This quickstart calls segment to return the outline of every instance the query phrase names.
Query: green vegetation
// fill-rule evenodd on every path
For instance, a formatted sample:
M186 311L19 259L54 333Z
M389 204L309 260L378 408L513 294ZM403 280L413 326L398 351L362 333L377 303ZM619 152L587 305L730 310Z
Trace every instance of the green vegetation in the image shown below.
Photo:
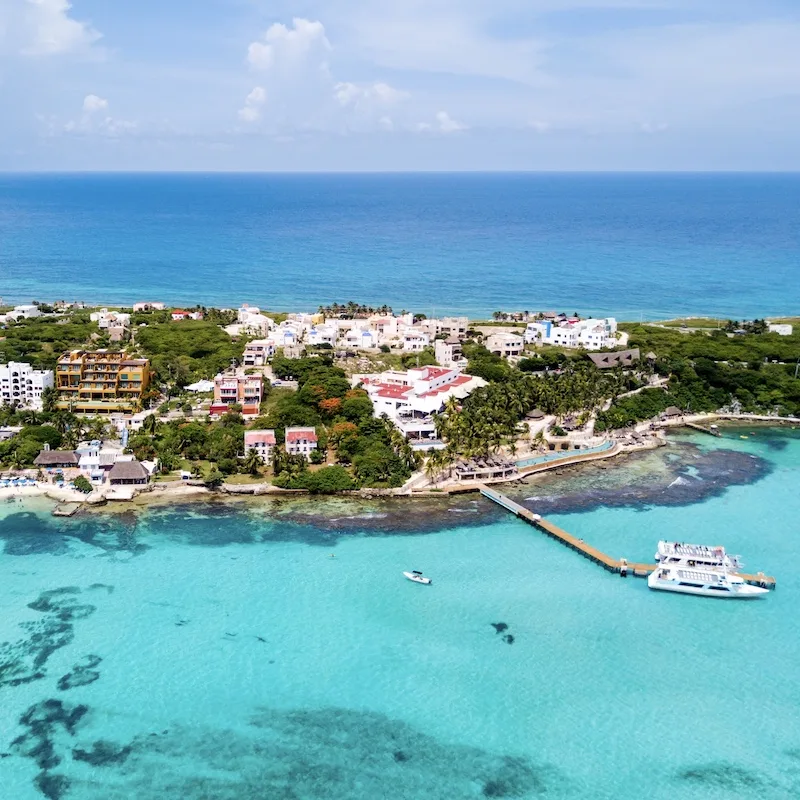
M372 402L362 389L351 389L343 370L333 365L332 359L323 357L292 359L276 357L273 362L273 369L277 377L297 379L300 389L295 393L282 395L269 409L266 415L256 420L253 427L275 428L278 442L283 442L286 427L299 425L316 427L319 449L332 448L339 463L351 477L354 487L395 487L404 484L417 464L418 458L400 432L388 421L374 419ZM312 479L305 474L307 465L304 459L297 460L278 449L272 462L276 485L286 488L308 488L313 491L321 491L307 483ZM332 475L324 467L311 475Z
M509 367L506 376L473 392L460 406L455 399L449 400L443 413L435 418L439 436L447 442L447 450L435 452L431 457L435 466L440 466L461 457L485 456L505 445L513 448L519 432L518 427L520 420L534 408L561 417L572 413L577 414L596 407L605 399L639 386L637 378L620 370L599 371L588 362L572 362L562 373L534 376Z
M79 475L73 480L73 484L75 489L83 493L88 494L92 492L93 490L92 484L90 482L85 476Z
M89 322L88 313L78 313L68 317L49 317L19 320L8 324L2 332L3 338L0 342L0 363L11 361L29 362L35 369L49 369L54 370L58 359L64 351L88 347L100 347L108 343L107 338L100 336L96 324Z
M47 412L39 412L28 409L18 410L5 404L0 409L0 427L13 426L22 426L20 433L8 440L0 443L0 464L18 469L31 467L38 453L47 445L52 449L74 449L83 439L101 439L107 434L107 422L100 418L79 417L67 411Z
M690 328L715 329L722 327L723 321L719 319L705 318L677 318L658 323L661 325L673 328L679 328L683 327Z
M724 331L683 333L659 327L638 325L626 326L630 334L630 345L640 348L645 353L653 350L657 357L654 367L660 375L670 378L666 390L649 390L614 403L609 410L598 415L595 429L599 431L621 427L654 417L672 405L690 413L710 412L725 408L735 412L789 415L800 415L800 380L796 377L797 365L800 358L800 334L785 337L763 332L765 328L761 321L753 321L747 335L729 335ZM731 322L728 328L738 328L739 322Z
M234 360L241 360L244 344L233 340L214 322L207 320L197 321L188 320L179 322L167 322L151 324L137 331L136 341L143 355L150 358L152 368L158 380L178 390L199 378L209 378L229 367ZM158 314L163 312L148 312Z
M368 306L351 301L345 304L334 303L323 306L319 306L318 313L328 317L335 317L345 319L352 319L356 317L366 317L375 314L389 315L393 313L392 308L384 304L379 307ZM407 313L403 310L401 314Z

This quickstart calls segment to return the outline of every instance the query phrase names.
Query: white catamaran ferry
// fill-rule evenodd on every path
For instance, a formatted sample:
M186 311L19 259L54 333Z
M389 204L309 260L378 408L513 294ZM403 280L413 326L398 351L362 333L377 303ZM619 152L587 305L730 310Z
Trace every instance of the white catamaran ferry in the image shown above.
M715 569L736 570L743 566L740 556L727 554L723 546L709 546L678 542L659 541L655 559L659 565L681 565L693 568L695 567Z
M744 579L723 569L699 569L681 565L668 565L660 564L648 577L648 585L650 589L712 597L734 599L751 599L768 593L768 589L747 584Z

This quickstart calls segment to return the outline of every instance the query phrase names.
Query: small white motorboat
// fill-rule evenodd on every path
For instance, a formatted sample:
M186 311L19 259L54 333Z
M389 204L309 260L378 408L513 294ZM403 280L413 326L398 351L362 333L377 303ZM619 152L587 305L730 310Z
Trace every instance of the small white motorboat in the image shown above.
M403 574L410 581L427 585L432 584L432 579L424 576L422 572L415 570L411 571L404 571Z

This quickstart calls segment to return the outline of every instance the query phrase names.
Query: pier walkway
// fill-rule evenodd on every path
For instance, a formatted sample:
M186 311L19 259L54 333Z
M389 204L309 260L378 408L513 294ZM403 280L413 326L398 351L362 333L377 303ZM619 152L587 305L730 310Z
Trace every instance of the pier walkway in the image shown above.
M714 426L710 427L706 427L696 423L692 422L686 422L686 427L711 435L717 437L721 437L721 432Z
M632 562L625 559L615 559L577 537L567 532L492 488L483 485L479 488L481 494L548 535L597 564L610 572L626 576L630 574L637 577L645 577L656 569L656 564ZM771 589L776 589L776 579L760 573L755 575L738 573L747 583Z

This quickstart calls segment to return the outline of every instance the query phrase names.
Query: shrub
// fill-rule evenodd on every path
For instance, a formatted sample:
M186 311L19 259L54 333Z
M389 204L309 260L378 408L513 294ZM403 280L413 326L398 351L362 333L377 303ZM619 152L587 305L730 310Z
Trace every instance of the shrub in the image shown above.
M79 491L83 493L88 494L92 492L93 488L89 480L83 475L79 475L73 482L74 487Z

